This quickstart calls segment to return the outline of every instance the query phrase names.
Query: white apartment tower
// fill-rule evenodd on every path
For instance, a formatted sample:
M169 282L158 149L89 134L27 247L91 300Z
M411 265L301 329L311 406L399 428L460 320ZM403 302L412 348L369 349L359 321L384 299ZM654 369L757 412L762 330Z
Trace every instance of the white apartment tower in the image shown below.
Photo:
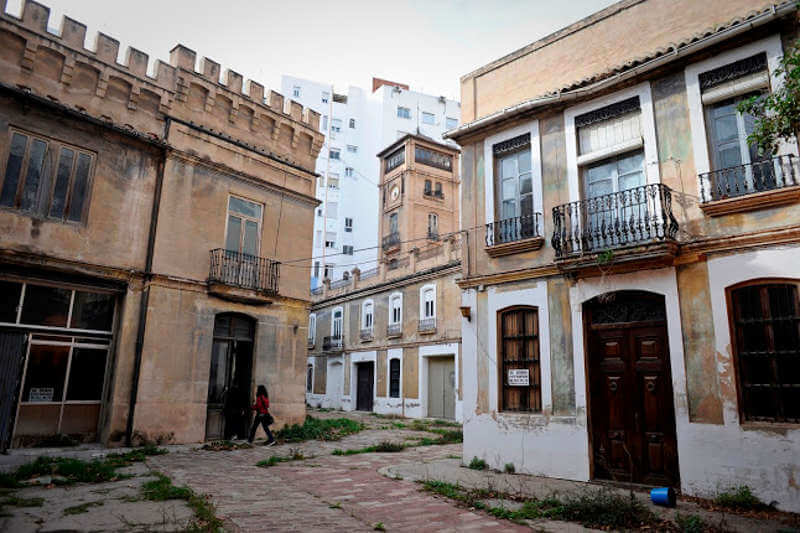
M340 280L356 266L362 271L377 267L377 234L379 206L379 167L378 152L407 133L421 134L442 143L442 133L456 127L460 120L460 102L413 91L406 85L373 78L371 91L351 86L346 93L336 93L332 85L283 75L280 91L287 97L322 114L320 129L327 137L316 163L316 170L319 174L316 196L322 203L317 209L314 226L314 244L311 274L311 288L319 286L324 278Z

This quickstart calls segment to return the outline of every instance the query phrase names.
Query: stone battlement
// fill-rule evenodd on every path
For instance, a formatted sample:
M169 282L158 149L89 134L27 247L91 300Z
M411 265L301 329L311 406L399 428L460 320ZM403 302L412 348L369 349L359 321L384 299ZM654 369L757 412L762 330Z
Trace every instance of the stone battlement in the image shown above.
M164 123L167 116L196 125L313 172L315 159L325 139L319 131L320 115L272 90L266 95L264 86L226 68L222 77L220 64L204 56L196 71L196 53L180 44L171 49L169 64L157 59L153 69L154 77L148 74L148 55L132 47L127 48L124 64L117 63L120 42L98 31L94 41L94 51L84 48L87 26L66 16L62 18L59 35L48 32L50 8L31 0L25 0L20 19L6 12L6 0L0 0L0 78L3 84L28 91L105 121L109 121L161 139L164 134Z

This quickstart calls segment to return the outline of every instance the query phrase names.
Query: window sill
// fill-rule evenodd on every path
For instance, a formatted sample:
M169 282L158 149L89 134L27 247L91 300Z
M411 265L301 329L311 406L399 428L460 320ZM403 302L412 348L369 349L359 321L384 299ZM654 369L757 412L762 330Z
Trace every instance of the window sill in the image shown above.
M529 251L539 250L544 245L544 237L539 236L522 240L499 244L485 248L486 253L493 258Z
M700 205L705 215L714 217L729 214L754 210L793 203L800 201L800 185L788 187L766 191L740 196L707 202Z
M422 335L428 335L435 334L437 330L435 329L437 328L432 328L428 329L422 329L418 330L418 333Z

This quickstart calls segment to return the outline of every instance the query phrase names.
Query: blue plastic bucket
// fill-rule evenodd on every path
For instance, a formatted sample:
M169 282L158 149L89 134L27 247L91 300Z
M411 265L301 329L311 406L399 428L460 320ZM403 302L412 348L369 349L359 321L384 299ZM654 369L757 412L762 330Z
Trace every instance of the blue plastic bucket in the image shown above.
M674 507L676 503L676 498L674 490L669 487L660 487L658 488L653 488L650 492L651 500L654 504L669 507Z

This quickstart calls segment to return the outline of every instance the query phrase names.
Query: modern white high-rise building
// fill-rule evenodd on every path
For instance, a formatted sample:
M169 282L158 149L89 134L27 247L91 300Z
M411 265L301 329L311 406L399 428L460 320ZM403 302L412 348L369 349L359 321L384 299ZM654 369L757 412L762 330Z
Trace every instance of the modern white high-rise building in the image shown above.
M455 128L460 122L460 103L446 98L413 91L406 85L373 78L371 91L351 86L344 92L335 92L333 85L284 75L280 91L287 97L322 114L320 129L327 137L316 163L316 170L320 175L315 196L323 202L317 209L314 227L314 243L311 276L311 288L319 286L324 278L339 280L356 266L362 271L377 267L377 234L379 206L379 167L378 152L407 133L421 134L442 143L442 132Z

